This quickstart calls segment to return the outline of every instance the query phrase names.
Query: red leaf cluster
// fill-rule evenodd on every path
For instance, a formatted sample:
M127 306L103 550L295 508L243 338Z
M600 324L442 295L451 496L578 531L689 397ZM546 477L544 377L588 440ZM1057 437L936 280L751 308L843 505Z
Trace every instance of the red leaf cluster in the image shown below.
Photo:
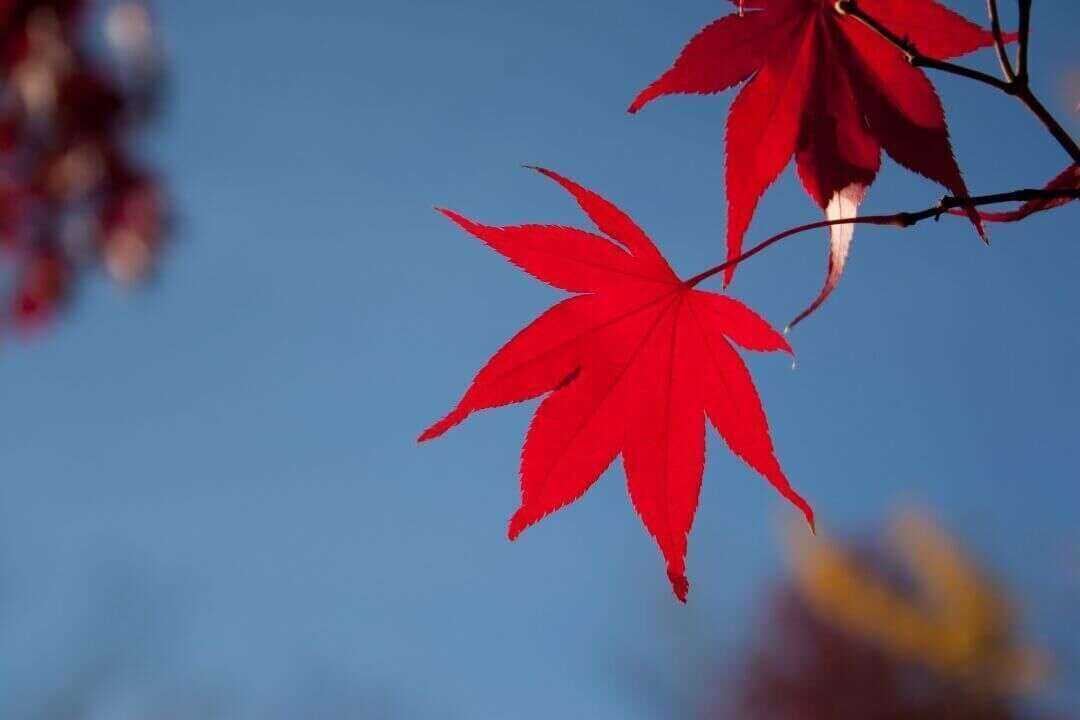
M164 225L162 192L153 176L138 164L129 148L134 132L149 116L159 77L146 8L135 2L122 3L110 12L108 34L117 53L111 58L95 57L84 40L91 19L87 3L80 0L0 0L0 253L13 285L5 308L0 305L0 320L22 326L37 326L50 319L69 296L78 277L100 264L118 281L128 283L145 276L158 252Z
M911 66L901 52L865 25L836 11L834 0L746 0L738 12L719 19L699 32L686 46L671 68L638 95L629 108L633 113L659 97L674 94L713 94L747 81L732 104L726 134L727 247L729 260L738 257L760 197L794 157L799 178L811 198L833 219L853 217L879 169L882 149L901 165L942 185L956 196L967 197L967 189L953 154L941 100L922 71ZM865 10L928 56L945 60L993 43L992 35L932 0L861 0ZM850 224L830 228L829 270L820 296L793 322L798 322L819 306L839 283L854 234ZM730 282L736 268L726 270L725 281ZM979 218L971 212L972 219L982 234Z
M686 599L685 558L704 468L705 426L711 424L734 452L814 521L809 506L790 486L777 461L758 394L735 346L758 351L791 351L785 339L748 308L731 298L695 289L701 281L724 270L727 287L739 262L789 235L826 225L830 231L828 272L820 293L792 324L816 310L839 284L850 249L859 205L880 170L883 151L902 166L947 188L953 199L925 212L863 217L864 224L905 226L942 214L941 206L973 205L952 148L941 99L919 66L931 66L985 82L1023 98L1027 87L944 62L994 43L995 35L931 0L740 0L737 12L714 21L692 38L670 68L638 95L629 108L633 114L657 98L674 94L712 94L743 83L731 107L726 132L727 262L682 281L642 230L606 199L549 170L539 170L571 193L602 234L551 225L486 226L447 210L443 214L537 279L576 294L551 308L506 344L479 373L455 408L420 437L421 441L437 437L476 411L543 397L526 437L521 460L522 505L509 523L511 540L536 521L580 498L617 457L622 457L632 503L661 550L676 596ZM828 218L775 235L743 254L743 241L762 195L793 159L803 187ZM1010 213L980 213L972 207L962 210L985 241L983 221L1012 221L1065 203L1067 199L1035 200ZM1076 189L1080 179L1074 164L1049 184L1049 189ZM994 198L1032 195L980 196L985 205ZM1026 104L1037 111L1037 102L1028 92Z

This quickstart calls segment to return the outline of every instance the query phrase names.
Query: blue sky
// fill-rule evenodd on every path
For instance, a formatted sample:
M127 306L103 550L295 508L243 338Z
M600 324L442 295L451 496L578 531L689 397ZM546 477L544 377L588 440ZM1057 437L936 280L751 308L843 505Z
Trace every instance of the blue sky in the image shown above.
M14 703L46 686L77 644L104 643L93 630L117 626L168 675L227 685L249 703L267 703L312 668L327 667L394 706L393 717L653 718L708 691L701 655L724 657L738 642L769 582L784 571L777 529L792 511L713 439L690 555L691 606L673 602L658 554L628 504L620 470L611 471L584 500L509 544L503 528L517 501L516 462L531 406L487 412L430 446L416 447L415 435L449 407L487 356L557 297L431 212L438 203L491 223L584 223L575 206L554 185L519 168L542 163L602 192L630 212L683 274L717 263L723 254L722 129L732 95L666 100L631 118L624 109L637 90L665 68L691 33L729 8L721 0L506 3L493 0L299 3L271 0L220 3L161 0L157 6L173 64L168 112L145 145L171 186L180 222L159 283L134 296L92 283L71 315L47 337L2 348L0 378L7 431L0 433L0 609L0 670ZM992 565L1020 596L1033 632L1050 645L1080 631L1075 611L1060 625L1079 555L1076 409L1080 406L1076 207L995 230L988 250L961 220L947 219L905 232L860 228L846 279L825 308L793 333L799 368L779 356L750 358L783 464L828 531L851 532L880 525L898 503L926 505ZM947 105L959 160L974 193L1041 184L1065 166L1065 156L1019 106L982 88L935 76ZM824 235L791 240L743 267L731 291L781 326L818 291L824 268ZM1032 60L1037 90L1075 133L1078 5L1037 2ZM869 211L915 210L936 202L943 191L888 164L863 205ZM761 203L749 238L818 218L790 170ZM956 0L949 5L981 19L982 1ZM993 69L992 52L971 62Z

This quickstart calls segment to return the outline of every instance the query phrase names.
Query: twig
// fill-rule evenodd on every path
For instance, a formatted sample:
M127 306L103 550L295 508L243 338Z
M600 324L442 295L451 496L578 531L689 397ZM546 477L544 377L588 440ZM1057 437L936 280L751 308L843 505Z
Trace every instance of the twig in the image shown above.
M936 219L956 208L968 208L1010 202L1024 202L1033 200L1065 198L1080 199L1080 189L1022 189L1008 192L964 198L945 196L939 204L916 212L904 212L882 215L872 215L814 222L794 227L772 236L754 246L737 257L728 260L685 281L687 287L693 287L707 279L739 264L787 238L817 229L840 225L872 225L902 228L907 228L928 219Z
M1017 74L1013 69L1006 47L1001 27L999 12L996 0L987 0L987 8L991 23L991 28L995 46L1002 72L1006 79L1010 82L1016 82Z

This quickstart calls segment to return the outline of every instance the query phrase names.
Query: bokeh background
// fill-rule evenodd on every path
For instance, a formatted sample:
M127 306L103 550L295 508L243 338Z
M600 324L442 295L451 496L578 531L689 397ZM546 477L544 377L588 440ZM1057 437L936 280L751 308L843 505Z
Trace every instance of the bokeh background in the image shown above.
M781 532L792 510L713 439L691 550L689 608L673 601L656 551L628 503L617 466L580 502L508 544L504 526L518 499L516 461L531 406L486 413L432 445L417 447L416 433L448 408L489 353L557 297L430 211L438 203L490 223L585 222L562 191L518 166L543 163L595 188L630 211L682 273L718 263L723 251L722 125L733 95L667 100L632 118L624 107L697 29L730 8L721 0L500 2L239 0L223 3L159 0L153 6L170 68L165 113L140 147L167 184L176 219L157 283L135 295L93 282L59 324L30 338L7 335L0 353L0 468L0 715L29 719L48 698L104 694L103 706L128 709L144 691L202 717L607 718L689 717L715 703L723 668L752 640L768 588L787 573ZM905 232L860 228L848 273L833 300L792 335L799 366L777 357L750 358L786 471L817 509L823 531L843 535L878 529L897 505L927 506L1010 591L1020 608L1024 633L1057 655L1056 672L1037 704L1059 714L1080 709L1080 490L1077 208L1069 207L994 230L989 250L955 217ZM949 113L956 150L974 193L1041 185L1065 166L1064 154L1019 105L976 86L935 75ZM818 290L824 269L824 235L804 235L744 265L731 291L782 327ZM1080 7L1070 2L1035 3L1033 67L1037 92L1077 132ZM750 232L753 239L818 217L790 170L763 201ZM925 208L943 192L888 163L863 207L874 212ZM982 21L982 0L951 0L948 5ZM969 62L994 70L990 50Z

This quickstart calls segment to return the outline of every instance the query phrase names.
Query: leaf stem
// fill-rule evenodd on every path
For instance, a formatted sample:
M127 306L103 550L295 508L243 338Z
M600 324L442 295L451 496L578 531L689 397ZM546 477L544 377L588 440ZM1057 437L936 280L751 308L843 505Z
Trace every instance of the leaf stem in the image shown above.
M706 270L685 281L686 287L694 287L705 280L739 264L787 238L813 230L838 225L873 225L900 228L907 228L928 219L938 219L950 210L957 208L968 208L1008 202L1024 202L1032 200L1065 198L1080 199L1080 189L1073 188L1061 189L1033 189L1029 188L1000 193L965 198L946 196L937 205L918 211L819 221L793 227L768 238L738 256Z

